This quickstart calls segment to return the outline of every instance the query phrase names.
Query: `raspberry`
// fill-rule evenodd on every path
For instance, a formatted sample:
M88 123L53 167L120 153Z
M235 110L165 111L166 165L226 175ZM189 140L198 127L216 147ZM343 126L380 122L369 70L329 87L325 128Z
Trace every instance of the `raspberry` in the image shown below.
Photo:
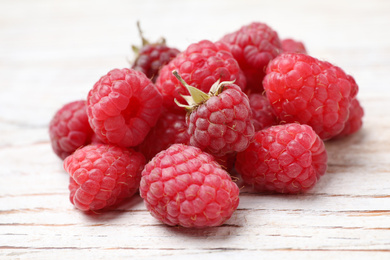
M230 174L234 170L234 166L236 158L236 153L230 153L219 157L215 156L214 157L217 163L221 165L221 167L225 170Z
M356 98L354 98L351 103L351 105L349 111L349 117L346 123L344 129L336 136L338 137L342 137L350 135L356 132L361 128L363 123L362 119L364 115L364 111L359 102Z
M254 134L254 127L251 119L252 113L247 95L243 92L239 86L230 82L221 82L217 81L211 88L209 94L207 94L187 84L175 71L174 73L191 94L191 96L184 96L189 105L180 105L185 107L189 112L189 116L187 121L188 127L188 133L190 137L190 145L195 146L218 157L231 153L243 151L247 148Z
M145 159L143 155L133 150L107 144L91 144L78 150L64 160L64 167L70 176L69 191L70 189L70 201L77 208L83 211L97 210L112 206L135 194L138 190L142 170L145 163Z
M267 64L281 52L282 48L280 40L276 31L275 31L266 24L258 22L254 22L243 26L238 30L222 37L221 41L228 44L234 57L238 62L246 77L247 81L247 89L255 93L260 93L263 91L262 82Z
M133 46L133 49L136 54L136 58L131 68L142 72L150 79L155 83L157 77L160 69L166 64L180 53L178 49L167 46L165 39L163 39L156 43L149 43L143 36L139 23L137 25L142 41L142 47L140 48Z
M346 74L342 69L327 62L319 60L304 54L286 53L280 55L271 61L267 69L267 74L263 82L266 94L276 114L281 121L287 123L297 122L310 125L323 140L329 139L340 133L344 127L348 118L351 101L356 95L358 91L358 87L352 77Z
M155 124L159 117L162 104L162 99L161 95L152 82L141 72L125 68L123 69L112 69L108 74L101 77L99 81L95 84L88 94L87 103L87 112L90 125L97 135L99 139L106 143L110 143L125 147L132 147L141 143L150 130Z
M164 44L157 44L153 45L147 45L142 47L139 51L138 56L132 66L133 69L143 72L148 78L152 80L152 82L156 82L157 77L160 69L171 60L178 55L179 51L175 48L171 48Z
M307 54L306 48L305 47L303 43L299 41L297 41L293 39L288 38L281 41L283 53L298 53Z
M138 150L143 153L147 160L151 159L159 152L166 149L171 145L177 143L188 144L189 140L189 136L187 132L186 116L182 113L177 113L170 111L163 111L157 123L151 130L143 142L139 145Z
M93 133L91 139L91 144L104 144L104 142L98 137L96 133Z
M64 159L71 154L77 149L90 143L93 132L89 124L86 109L86 104L85 100L78 100L66 104L60 109L56 113L50 122L49 127L49 134L53 151L62 159Z
M268 100L264 95L256 93L253 93L248 95L250 105L252 112L252 121L256 132L272 125L276 125L278 122L278 120Z
M321 176L325 173L327 166L327 153L325 149L324 143L313 130L310 126L291 123L291 124L272 126L256 133L254 140L248 148L243 152L237 154L236 165L237 172L241 174L243 181L250 185L256 190L261 192L266 191L272 191L280 193L295 193L304 192L313 187Z
M140 187L140 195L144 200L146 207L155 218L170 226L180 225L186 227L204 227L219 226L229 219L239 204L239 189L225 170L223 170L210 154L203 152L198 148L181 144L175 144L155 156L145 167L142 173L142 177Z
M164 101L164 106L169 109L179 109L174 102L174 98L178 100L182 103L184 101L180 94L187 94L186 90L176 78L172 75L172 71L176 70L188 84L201 90L204 92L208 92L213 83L219 79L222 81L233 81L243 89L246 87L246 79L237 62L232 55L228 47L223 43L214 43L208 40L204 40L197 43L191 44L185 51L181 53L169 63L161 69L159 77L157 78L156 85L162 94Z

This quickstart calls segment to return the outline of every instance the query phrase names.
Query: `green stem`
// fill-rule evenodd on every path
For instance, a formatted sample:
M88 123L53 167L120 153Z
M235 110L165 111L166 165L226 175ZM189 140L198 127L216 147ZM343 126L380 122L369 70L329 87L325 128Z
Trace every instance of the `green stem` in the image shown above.
M140 23L141 22L137 21L137 25L138 31L142 41L142 46L145 46L149 44L149 42L144 38L143 33L141 29Z

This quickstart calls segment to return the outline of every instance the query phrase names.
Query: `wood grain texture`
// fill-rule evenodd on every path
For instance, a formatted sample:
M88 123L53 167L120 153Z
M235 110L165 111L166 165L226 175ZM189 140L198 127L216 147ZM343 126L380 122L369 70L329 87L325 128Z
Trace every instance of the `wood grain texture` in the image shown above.
M79 258L92 259L147 259L213 259L217 258L278 259L312 258L318 259L390 259L390 253L390 61L390 2L377 0L369 1L279 1L221 1L127 1L123 0L97 1L1 0L0 6L0 259L75 259ZM352 136L343 139L325 142L329 157L329 167L327 172L313 189L299 196L257 194L244 187L241 191L239 207L230 220L221 227L198 230L166 226L153 219L146 210L140 197L136 196L116 209L102 214L86 214L76 210L68 200L67 177L61 162L52 152L48 136L48 124L55 111L68 102L86 97L88 91L99 77L114 67L127 67L132 57L130 45L140 43L135 24L140 19L146 36L153 40L165 35L170 45L183 49L189 44L204 39L217 40L224 34L252 21L266 22L276 30L282 38L290 36L303 41L312 55L338 65L354 76L360 87L359 98L365 110L364 128Z

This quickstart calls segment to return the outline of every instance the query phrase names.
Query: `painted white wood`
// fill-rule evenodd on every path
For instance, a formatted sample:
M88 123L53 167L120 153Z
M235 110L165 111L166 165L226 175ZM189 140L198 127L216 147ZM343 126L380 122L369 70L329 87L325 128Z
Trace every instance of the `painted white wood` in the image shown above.
M253 0L181 1L102 1L1 0L0 8L0 259L30 259L75 258L96 259L119 258L188 259L243 258L286 259L304 258L321 259L390 259L390 253L390 73L390 2L378 0L368 1L257 1ZM62 167L62 163L51 150L48 134L48 124L55 111L67 102L86 98L86 94L98 78L114 67L127 67L132 58L131 45L140 43L135 24L140 19L145 34L151 41L165 35L169 45L184 49L188 44L204 39L217 40L224 34L252 21L266 22L276 30L282 38L291 37L304 41L312 55L338 65L354 76L360 87L359 98L365 110L364 126L362 130L350 137L325 143L329 156L329 169L314 188L305 194L296 196L256 194L243 186L238 209L223 227L199 230L165 226L151 217L138 194L115 210L101 214L85 214L75 209L68 199L68 176Z

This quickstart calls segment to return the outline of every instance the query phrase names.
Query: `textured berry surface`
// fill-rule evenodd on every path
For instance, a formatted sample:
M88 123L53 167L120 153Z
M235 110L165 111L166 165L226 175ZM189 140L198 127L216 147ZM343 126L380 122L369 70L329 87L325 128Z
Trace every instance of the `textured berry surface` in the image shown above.
M233 81L243 89L246 87L246 79L237 62L231 53L227 45L223 43L214 43L207 40L204 40L197 43L192 44L169 63L160 70L160 74L156 81L156 85L163 96L164 102L164 106L170 109L180 109L174 102L175 97L181 104L184 101L180 95L181 94L187 95L188 93L184 86L180 83L172 73L175 69L188 84L201 90L207 93L212 85L218 80L225 81Z
M190 144L199 148L216 156L222 156L229 153L240 152L247 148L254 135L254 127L251 119L252 113L247 95L243 93L239 86L232 84L226 84L220 94L213 96L204 103L200 105L191 112L187 121L188 127L188 133L190 136Z
M231 51L234 57L238 62L246 77L247 81L247 87L248 91L260 93L263 91L262 82L265 74L265 70L269 61L276 57L282 50L281 42L276 31L275 31L266 24L258 22L254 22L247 25L242 26L239 30L225 35L221 40L229 45Z
M342 137L350 135L356 132L362 127L363 123L362 119L364 115L364 111L359 102L357 98L354 98L351 103L350 109L349 112L349 117L347 121L343 130L336 136L338 137Z
M257 93L253 93L248 95L250 105L252 112L252 121L256 132L270 126L275 125L279 122L268 100L264 95Z
M281 41L282 47L282 51L285 53L300 53L307 54L307 51L303 42L288 38L289 39L284 39Z
M86 100L78 100L66 104L56 112L49 125L49 134L53 151L62 159L64 159L71 154L77 149L90 143L93 132L88 122L86 104Z
M194 147L180 144L175 144L155 156L145 167L142 173L142 177L140 187L140 193L145 202L146 207L155 218L169 225L173 226L178 225L186 227L202 227L219 226L229 219L239 204L239 189L236 184L232 181L228 173L224 170L215 162L214 157Z
M327 62L319 60L304 54L285 53L280 55L270 62L263 83L266 94L276 114L281 121L287 123L297 122L310 125L323 140L329 139L340 133L344 127L349 115L349 110L352 100L356 95L358 91L358 87L352 77L346 74L342 69Z
M70 200L75 207L83 211L102 209L116 204L126 198L128 198L135 194L138 190L141 176L141 172L145 163L145 159L142 154L136 152L131 149L122 148L117 146L106 144L91 144L80 149L64 160L64 168L69 173L70 179L69 187L70 193Z
M169 111L163 111L157 123L151 130L143 142L138 146L138 151L144 154L147 160L151 159L159 152L166 149L171 145L177 143L188 144L189 140L189 136L187 132L186 116L185 113L177 113Z
M88 94L87 103L87 112L90 124L92 128L97 135L103 142L110 143L125 147L132 147L140 144L158 119L162 105L162 99L161 95L153 83L141 72L126 68L112 70L102 77L93 87Z
M217 163L221 165L221 167L229 173L229 174L233 172L234 168L235 161L236 159L236 154L238 153L230 153L219 157L215 156L214 157Z
M176 48L172 48L164 44L147 44L140 49L137 57L132 66L133 69L143 72L148 78L155 82L158 75L159 71L165 64L169 63L172 59L178 55L180 51Z
M245 182L256 190L261 192L268 191L282 193L297 193L306 191L314 186L320 177L325 173L327 166L327 155L323 141L316 134L310 126L293 123L291 124L272 126L256 133L254 140L248 148L243 152L237 154L236 164L236 168Z
M96 133L93 133L91 139L91 144L105 144L105 142L104 142L98 137Z

